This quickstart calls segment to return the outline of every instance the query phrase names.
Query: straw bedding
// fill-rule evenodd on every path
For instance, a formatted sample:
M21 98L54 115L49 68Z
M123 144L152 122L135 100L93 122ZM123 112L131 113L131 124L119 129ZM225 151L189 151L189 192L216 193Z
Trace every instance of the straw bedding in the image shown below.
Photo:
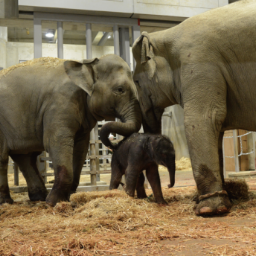
M176 166L176 170L192 170L191 162L189 158L182 157L182 158L176 161L175 160ZM163 166L160 165L159 168L160 171L167 171L167 168Z
M12 205L5 204L0 207L0 255L194 255L256 255L256 245L255 241L256 229L256 193L247 190L247 201L243 200L244 196L238 196L230 214L221 217L209 218L196 217L193 211L194 199L196 192L195 187L186 187L182 188L163 189L164 196L169 205L167 206L157 205L152 197L145 200L130 198L122 191L87 192L72 194L70 202L59 202L53 209L43 202L31 202L25 200L24 194L16 195L15 200L24 200ZM146 194L150 195L152 191L148 190Z

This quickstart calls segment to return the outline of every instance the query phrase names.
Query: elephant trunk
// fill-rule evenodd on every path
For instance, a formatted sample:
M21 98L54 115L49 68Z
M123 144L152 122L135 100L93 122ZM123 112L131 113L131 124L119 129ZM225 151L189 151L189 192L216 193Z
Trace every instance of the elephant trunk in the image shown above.
M170 188L174 186L175 182L175 173L176 169L175 160L175 155L172 155L174 156L170 158L168 166L168 170L170 178L170 185L169 183L168 188Z
M115 149L114 145L111 143L108 137L110 133L116 133L118 134L126 137L131 135L131 134L139 131L141 126L141 112L139 104L137 100L132 104L130 102L129 105L124 107L120 115L120 118L122 122L109 122L102 127L100 133L100 138L103 144L108 147L112 149Z
M160 134L161 134L161 121L162 115L164 110L161 109L157 110L152 109L146 113L146 117L144 116L142 121L143 127L145 133Z

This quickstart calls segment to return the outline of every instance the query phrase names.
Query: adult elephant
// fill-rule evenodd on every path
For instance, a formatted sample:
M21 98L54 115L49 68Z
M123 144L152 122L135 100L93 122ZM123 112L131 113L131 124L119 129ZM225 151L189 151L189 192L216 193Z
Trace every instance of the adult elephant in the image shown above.
M27 182L30 200L46 200L48 204L54 206L57 202L69 200L70 193L75 192L79 182L81 170L86 157L89 141L90 132L98 121L112 117L119 117L123 122L110 122L105 125L106 134L102 139L108 143L108 132L117 133L127 136L139 130L141 123L141 113L131 72L126 62L116 55L108 55L99 59L85 60L81 63L74 61L67 61L51 58L41 58L14 66L0 72L0 204L13 202L10 196L7 177L8 154L18 164ZM47 151L52 159L55 176L55 182L53 188L48 196L45 186L36 166L36 158L43 150Z
M143 123L145 131L156 133L161 133L161 117L165 107L175 104L180 104L184 109L184 116L185 130L192 163L193 172L200 197L200 201L196 207L195 211L197 215L221 214L230 211L231 204L224 187L222 148L223 132L228 129L238 129L256 130L256 120L254 112L256 108L256 4L255 0L247 0L234 3L224 7L215 9L190 18L173 28L163 31L152 33L142 33L141 37L137 39L133 46L133 54L137 63L134 75L134 80L138 90L143 117Z

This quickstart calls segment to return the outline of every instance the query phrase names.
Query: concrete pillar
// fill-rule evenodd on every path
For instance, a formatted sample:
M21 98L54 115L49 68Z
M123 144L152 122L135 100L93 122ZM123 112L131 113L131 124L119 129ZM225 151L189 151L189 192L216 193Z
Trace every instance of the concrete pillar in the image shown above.
M86 49L87 59L92 59L92 35L91 24L86 24Z
M113 27L113 31L114 47L114 54L118 55L119 56L120 56L120 52L119 39L119 30L118 25L114 25Z
M129 28L123 27L121 28L119 28L119 32L120 46L120 56L126 61L130 68L131 65L130 60L130 47L129 32Z
M57 25L57 38L58 58L64 59L62 58L64 58L63 53L63 22L59 22L58 20Z
M7 27L0 27L0 68L4 68L8 67L6 65L6 47L8 38L7 37Z
M42 57L42 27L41 20L36 18L36 14L34 14L34 58L38 58Z
M138 25L134 25L132 28L132 42L134 43L137 38L139 38L140 34L141 34L140 31L140 26ZM134 58L133 59L133 71L135 70L136 62Z

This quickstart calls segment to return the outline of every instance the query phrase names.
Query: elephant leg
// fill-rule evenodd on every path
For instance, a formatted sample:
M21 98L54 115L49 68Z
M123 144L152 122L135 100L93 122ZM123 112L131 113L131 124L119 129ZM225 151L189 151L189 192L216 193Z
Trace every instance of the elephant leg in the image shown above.
M5 147L4 137L3 139L1 136L1 131L0 133L0 204L7 203L11 204L13 203L13 199L11 198L8 183L8 173L7 175L8 167L8 155L7 150Z
M135 191L138 181L141 171L138 167L130 165L129 164L125 172L126 187L125 190L128 195L132 197L134 197Z
M71 193L75 193L77 188L79 184L81 172L85 161L88 150L90 134L89 132L85 137L79 140L75 141L73 159L73 182L71 188Z
M147 198L147 195L146 194L144 185L145 179L143 172L141 172L138 180L136 188L137 194L137 198Z
M54 172L55 176L55 179L53 187L51 191L47 196L46 201L49 205L54 206L61 201L69 201L71 189L73 182L73 159L74 141L74 137L75 137L73 133L67 129L61 129L57 131L57 134L53 134L49 137L48 141L49 143L48 147L49 147L48 151L53 163Z
M196 182L199 195L199 202L194 212L198 215L208 215L219 214L229 212L231 205L230 201L226 192L223 188L223 178L220 171L220 166L223 165L220 161L220 155L219 144L221 123L224 119L219 116L220 114L214 109L210 109L208 113L196 114L194 109L192 113L185 113L185 127L187 140L192 164L194 178ZM226 109L224 105L222 109ZM205 106L206 110L207 106Z
M17 163L27 183L29 197L31 201L45 201L47 194L47 190L45 186L44 182L39 172L36 164L37 158L37 156L42 153L40 152L35 152L30 154L24 155L11 155L12 158L15 163Z
M158 169L158 165L156 164L151 164L146 170L146 172L147 178L153 191L154 196L157 203L162 204L169 204L164 200L161 187L161 183L159 174Z
M111 163L111 178L110 185L109 189L111 190L113 189L117 189L120 184L123 174L119 166L117 157L116 156L114 152Z

